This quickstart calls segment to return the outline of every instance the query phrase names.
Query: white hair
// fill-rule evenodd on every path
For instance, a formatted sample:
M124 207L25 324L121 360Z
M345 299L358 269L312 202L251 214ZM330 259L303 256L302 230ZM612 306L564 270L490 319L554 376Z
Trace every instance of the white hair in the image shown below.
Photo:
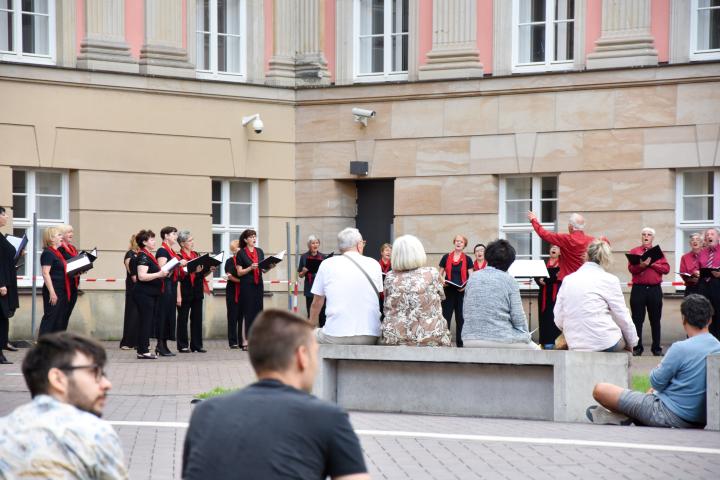
M310 248L310 244L315 241L320 241L318 237L316 235L312 234L308 236L307 243L308 248Z
M641 231L641 235L643 233L649 233L654 236L655 236L656 233L654 229L650 227L643 227Z
M568 223L572 226L574 230L580 230L580 231L584 230L585 225L585 221L583 216L577 213L572 213L569 218Z
M418 238L412 235L404 235L397 238L393 243L392 247L391 262L393 270L404 271L413 270L426 265L427 259L426 253L422 244Z
M357 228L349 227L339 232L337 237L338 239L338 249L342 252L349 250L356 246L356 245L362 241L362 236Z
M178 232L177 242L180 244L183 244L188 241L191 237L192 236L190 231L188 230L182 230Z

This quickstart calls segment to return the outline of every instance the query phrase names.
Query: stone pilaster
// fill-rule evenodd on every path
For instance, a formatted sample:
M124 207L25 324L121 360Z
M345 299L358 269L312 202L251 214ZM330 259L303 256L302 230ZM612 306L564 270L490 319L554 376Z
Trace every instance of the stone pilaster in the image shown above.
M479 52L477 48L477 0L435 0L433 4L433 38L432 49L427 55L427 64L419 67L419 80L479 77L483 76L483 66L479 59Z
M151 0L145 2L144 10L145 28L145 40L140 52L140 73L146 74L191 77L195 77L195 71L193 65L189 63L187 51L183 46L183 31L182 2L177 0Z
M77 67L82 69L99 70L110 70L137 73L138 65L131 55L129 47L125 39L125 0L86 0L84 4L85 30L85 36L81 43L80 55L78 56Z
M324 41L323 22L324 0L275 0L273 9L274 47L273 55L269 63L269 70L266 76L266 83L272 85L288 86L307 85L323 85L329 83L329 74L327 68L327 63L322 48Z
M654 39L651 32L651 0L603 0L602 7L602 19L601 36L596 42L595 51L587 56L587 69L647 66L658 65L658 53L654 46Z

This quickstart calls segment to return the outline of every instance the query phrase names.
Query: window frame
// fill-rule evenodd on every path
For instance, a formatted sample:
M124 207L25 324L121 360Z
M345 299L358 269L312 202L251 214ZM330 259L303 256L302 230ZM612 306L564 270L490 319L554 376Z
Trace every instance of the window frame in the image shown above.
M519 4L520 0L513 0L512 7L512 60L511 73L519 73L572 70L576 68L576 59L578 36L579 14L578 5L579 1L575 0L573 23L573 59L560 61L548 61L549 52L554 52L555 40L554 28L548 28L557 22L554 11L557 0L546 0L546 6L545 29L545 37L546 45L544 62L519 63L519 12L520 14Z
M214 249L214 239L215 235L222 235L221 244L225 253L225 259L230 258L229 244L233 236L238 236L246 229L251 228L258 232L258 247L260 242L260 237L258 229L259 217L259 208L258 204L259 192L259 181L252 179L230 178L212 178L211 182L220 182L221 186L221 198L220 202L221 208L221 224L216 224L212 223L212 205L219 202L213 201L211 193L211 220L213 247ZM235 182L242 183L249 183L251 186L251 225L230 225L230 184ZM226 282L220 282L224 273L224 265L218 270L213 278L213 288L225 288Z
M410 11L412 10L409 1L407 11L403 14L407 15L408 33L393 34L392 17L392 0L384 0L383 15L384 19L383 40L384 38L383 59L383 72L365 73L360 73L360 25L361 21L360 14L360 0L353 0L353 81L356 83L367 83L397 81L405 81L409 79L411 49L410 44L412 29ZM392 41L393 35L403 35L407 36L408 48L408 59L407 57L408 70L402 71L392 71ZM390 48L385 47L390 44Z
M698 17L700 8L697 0L691 0L690 29L690 42L689 61L698 61L715 60L720 59L720 48L709 50L699 50L697 44ZM720 9L719 7L714 7L705 7L704 9Z
M57 21L55 0L48 0L48 14L43 14L33 13L33 15L40 15L48 17L48 55L28 53L24 53L22 41L23 34L22 27L22 4L21 0L14 0L12 9L2 10L5 11L12 11L13 17L13 50L0 50L0 62L10 62L25 63L45 65L55 65L57 56L56 21Z
M67 171L43 169L12 168L13 172L20 171L26 172L26 217L20 217L16 216L14 197L16 192L11 187L13 199L13 208L12 229L20 228L25 229L28 237L28 245L32 245L34 255L25 255L25 273L24 278L18 280L18 287L32 287L32 277L33 267L36 257L42 250L41 239L34 239L32 231L33 223L33 214L37 209L37 185L36 174L44 172L61 174L61 217L52 219L38 219L38 230L40 231L44 228L61 224L69 224L69 175ZM36 285L42 286L43 282L40 264L37 271L38 278Z
M539 214L539 219L542 220L542 201L556 201L556 219L552 222L541 222L540 224L547 230L554 231L557 224L557 216L559 211L557 208L559 185L559 176L556 174L548 174L534 175L522 174L520 175L513 175L501 176L499 184L499 202L498 223L499 238L506 239L508 233L530 233L531 243L530 242L531 253L529 257L517 255L521 259L527 259L538 260L547 258L549 256L542 253L542 244L543 240L536 234L530 222L526 221L522 223L507 223L506 203L507 197L507 180L513 178L531 178L531 210ZM549 198L542 198L542 179L545 177L554 177L556 180L556 196Z
M210 13L209 26L210 44L209 50L210 54L209 70L201 69L199 59L200 53L197 49L197 39L199 33L207 33L198 29L197 20L200 14L200 6L197 4L199 0L195 0L196 2L196 22L194 26L194 35L193 39L195 46L195 62L196 78L232 82L243 82L247 80L248 55L247 42L248 27L247 22L247 0L239 0L240 4L240 17L239 24L241 28L240 39L240 47L241 57L240 68L241 72L222 72L218 70L218 54L217 49L219 33L218 30L218 9L217 0L209 0L209 9Z

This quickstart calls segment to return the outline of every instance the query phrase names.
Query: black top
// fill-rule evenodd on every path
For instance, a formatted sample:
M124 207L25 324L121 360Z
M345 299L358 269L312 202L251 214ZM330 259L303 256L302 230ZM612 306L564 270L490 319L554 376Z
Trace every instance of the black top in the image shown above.
M66 261L74 257L76 255L73 255L66 249L61 245L58 249L58 250ZM73 291L77 290L78 286L76 282L80 279L77 275L75 278L71 279L70 283L70 287L72 291Z
M51 266L49 273L53 284L56 294L58 290L65 291L65 268L61 260L52 252L47 248L42 251L40 262L42 267Z
M0 287L7 287L7 294L4 296L0 296L0 310L6 318L12 317L15 311L19 307L17 287L17 271L15 265L15 258L16 251L12 244L8 241L4 235L0 234Z
M541 287L541 291L543 286L539 284L539 280L544 280L545 286L550 286L556 282L557 282L557 276L559 272L559 267L547 267L549 277L535 277L534 280L537 285Z
M162 290L163 279L158 278L148 281L141 281L139 276L135 285L134 290L138 291L147 295L154 296L160 295ZM151 274L159 272L160 270L159 266L142 251L136 255L136 263L137 267L144 266L148 267L147 273Z
M360 444L345 412L338 406L322 401L307 393L273 380L262 380L238 392L204 401L195 407L185 439L183 458L182 478L186 480L231 478L238 479L319 479L367 472Z
M168 252L168 250L161 246L155 253L156 259L165 258L167 262L174 258L172 253ZM176 282L179 281L179 277L175 274L171 274L164 278L165 284L171 286L172 282ZM175 268L181 268L180 266Z
M458 262L458 265L452 265L451 270L451 278L446 279L458 285L462 285L462 281L461 272L462 262ZM462 254L465 255L467 273L466 280L470 278L470 274L472 273L473 269L473 260L466 254ZM445 254L441 259L439 266L444 270L447 262L449 254ZM445 288L458 288L451 285L445 284Z
M204 270L199 273L194 273L194 281L191 276L190 272L186 273L180 281L181 294L184 302L186 301L190 301L194 298L204 298L204 287L203 280L205 275L209 274L210 270ZM199 256L197 252L193 251L196 257Z
M123 266L125 261L129 259L128 268L126 271L126 279L125 283L126 285L126 289L130 289L134 284L131 277L134 275L137 276L136 253L132 250L128 250L125 255L123 261Z
M225 261L224 270L225 274L229 277L239 278L235 266L234 257L230 257ZM226 298L234 301L236 290L240 290L240 284L236 282L233 282L228 279L226 286Z
M242 249L237 252L236 258L238 266L244 269L250 267L253 263L245 251L245 249ZM254 272L250 271L245 275L239 277L241 281L240 283L241 289L243 285L255 285L254 280ZM255 250L258 255L258 263L260 263L265 257L262 249L255 247ZM262 271L259 270L260 274L259 281L259 285L262 286L263 282Z
M313 297L311 290L314 280L315 274L308 272L307 273L304 278L304 297ZM298 270L296 271L301 272L303 268L305 268L308 257L319 259L324 259L326 255L318 251L315 256L311 256L309 251L301 255L299 262Z

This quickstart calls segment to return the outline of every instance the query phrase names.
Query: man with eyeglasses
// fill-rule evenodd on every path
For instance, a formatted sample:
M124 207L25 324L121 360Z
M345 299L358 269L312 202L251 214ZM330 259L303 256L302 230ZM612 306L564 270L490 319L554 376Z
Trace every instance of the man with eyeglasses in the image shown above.
M10 415L0 419L0 478L107 479L127 479L127 472L118 435L108 423L100 419L111 383L105 375L106 351L97 341L69 332L59 332L42 336L25 357L22 366L23 375L32 397L32 401L15 409Z

